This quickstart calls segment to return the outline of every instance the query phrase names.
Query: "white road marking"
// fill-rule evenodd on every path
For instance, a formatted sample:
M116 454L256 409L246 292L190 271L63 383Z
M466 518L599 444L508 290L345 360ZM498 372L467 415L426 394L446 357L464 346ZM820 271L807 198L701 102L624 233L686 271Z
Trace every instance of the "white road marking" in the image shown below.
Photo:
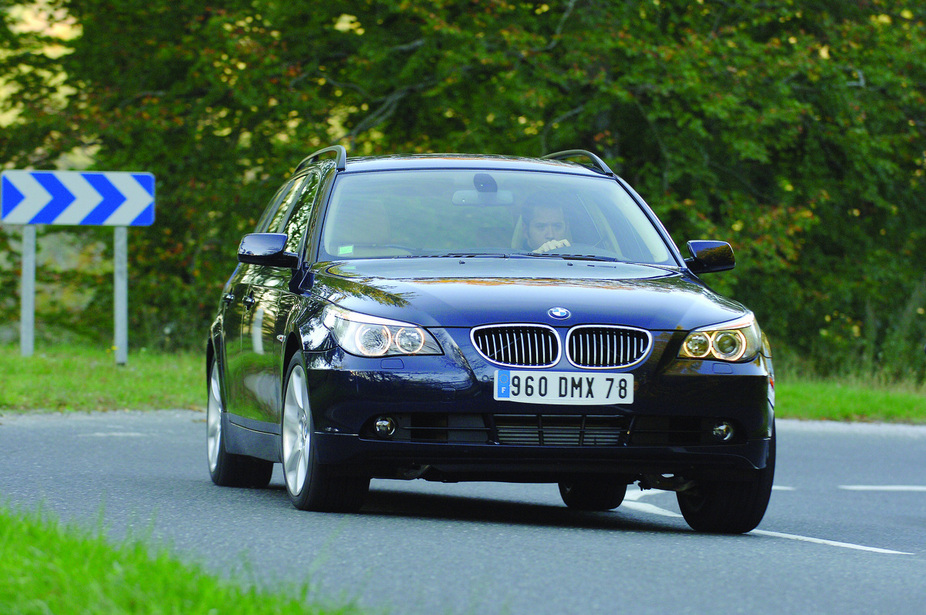
M913 553L903 552L842 542L783 533L756 529L749 533L773 537L807 542L857 550L885 554L908 555L914 555Z
M843 490L858 491L896 492L926 492L926 486L908 485L842 485L838 487Z
M625 499L625 502L621 504L621 508L632 510L639 512L677 518L682 518L682 515L647 503L633 501L627 502Z
M771 531L755 529L748 533L753 534L798 541L875 553L897 555L914 555L914 553L904 552L843 542ZM638 501L645 496L662 492L654 490L644 491L629 491L626 495L624 501L621 505L621 509L627 509L639 512L677 518L682 518L680 514L643 502ZM779 490L793 490L793 488L785 487L780 487Z
M77 437L146 437L146 434L135 432L90 432L92 433L77 434Z
M793 491L797 490L793 487L785 486L773 486L773 491Z

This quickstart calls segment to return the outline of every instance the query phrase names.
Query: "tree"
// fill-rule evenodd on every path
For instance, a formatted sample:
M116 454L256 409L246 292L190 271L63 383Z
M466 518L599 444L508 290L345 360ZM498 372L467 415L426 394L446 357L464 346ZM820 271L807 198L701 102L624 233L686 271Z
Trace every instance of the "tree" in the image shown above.
M902 1L780 0L762 3L665 0L531 2L448 0L368 0L310 6L264 0L225 2L221 9L204 2L58 0L50 5L81 28L65 56L44 56L32 64L45 71L41 80L19 60L2 65L8 81L29 90L10 140L1 146L9 165L52 165L63 152L92 147L98 168L150 170L158 176L158 222L153 228L132 234L133 330L154 341L167 329L204 332L219 288L235 260L228 248L252 226L267 197L301 158L319 146L342 141L352 153L472 151L534 155L577 146L596 150L646 197L679 241L706 236L731 240L741 263L736 272L711 280L753 307L776 344L835 370L857 356L886 365L888 339L926 337L926 320L914 305L911 319L900 319L897 297L908 297L926 283L915 249L923 240L924 103L926 44L923 9ZM39 35L9 32L3 42L11 57ZM917 358L910 354L893 365L904 366Z

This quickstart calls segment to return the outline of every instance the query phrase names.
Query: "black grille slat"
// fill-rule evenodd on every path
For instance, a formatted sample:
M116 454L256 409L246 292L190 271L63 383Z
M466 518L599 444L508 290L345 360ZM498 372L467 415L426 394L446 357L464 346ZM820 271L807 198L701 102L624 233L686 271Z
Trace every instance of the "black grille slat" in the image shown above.
M623 327L599 326L580 326L570 330L567 340L567 350L569 361L578 367L599 368L613 368L630 366L643 360L650 350L651 338L647 331Z
M556 364L560 355L559 338L554 329L543 325L521 324L506 325L489 325L472 330L472 340L478 352L486 359L496 364L513 367L548 367ZM629 367L645 359L652 346L652 338L647 331L628 327L601 325L580 325L569 330L566 345L568 360L577 367L599 369Z
M498 444L511 446L634 447L699 446L741 443L745 438L743 430L729 442L720 442L711 432L718 418L663 415L644 415L640 416L587 414L468 414L418 412L389 415L396 423L396 432L384 437L375 431L373 418L361 430L363 438L427 444Z
M626 417L604 415L600 416L588 415L494 415L499 444L507 445L530 446L621 446L625 444L628 433L629 421Z
M474 329L472 333L473 343L480 354L488 360L501 365L517 367L547 367L555 364L559 357L559 341L554 329L538 325L491 325Z
M682 416L678 417L668 416L642 416L635 419L630 438L630 445L635 446L690 446L712 443L709 437L710 431L710 421L697 417Z

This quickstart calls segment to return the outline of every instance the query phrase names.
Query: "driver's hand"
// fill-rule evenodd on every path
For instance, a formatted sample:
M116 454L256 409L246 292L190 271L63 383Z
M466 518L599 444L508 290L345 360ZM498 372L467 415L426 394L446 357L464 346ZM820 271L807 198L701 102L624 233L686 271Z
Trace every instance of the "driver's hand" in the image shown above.
M570 242L566 239L562 239L560 240L551 240L546 242L539 247L532 252L534 253L544 253L558 248L571 246Z

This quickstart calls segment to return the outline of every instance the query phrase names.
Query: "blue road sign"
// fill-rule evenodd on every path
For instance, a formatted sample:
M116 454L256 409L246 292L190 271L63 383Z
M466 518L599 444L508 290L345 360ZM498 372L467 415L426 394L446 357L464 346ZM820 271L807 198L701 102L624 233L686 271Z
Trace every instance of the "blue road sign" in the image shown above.
M0 220L5 224L31 225L42 224L67 225L146 226L153 224L155 211L155 178L149 173L112 172L41 171L6 170L0 179Z

